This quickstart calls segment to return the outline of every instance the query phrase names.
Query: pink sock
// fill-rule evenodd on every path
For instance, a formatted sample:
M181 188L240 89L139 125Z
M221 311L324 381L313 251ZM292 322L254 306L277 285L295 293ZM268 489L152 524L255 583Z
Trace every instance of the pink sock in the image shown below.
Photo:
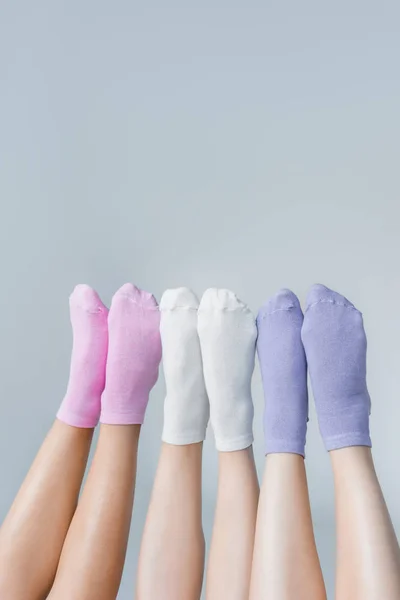
M131 284L125 284L116 293L113 298L108 318L109 332L109 348L106 372L106 385L102 400L101 422L107 424L139 424L143 423L150 392L157 380L159 365L161 358L161 345L159 329L160 314L156 299L150 294L140 290Z
M108 309L104 306L96 292L87 285L77 285L70 297L70 315L73 332L73 347L71 361L69 382L66 394L57 415L59 419L72 426L86 428L96 427L99 419L101 404L101 395L104 389L108 341L108 332L107 321Z

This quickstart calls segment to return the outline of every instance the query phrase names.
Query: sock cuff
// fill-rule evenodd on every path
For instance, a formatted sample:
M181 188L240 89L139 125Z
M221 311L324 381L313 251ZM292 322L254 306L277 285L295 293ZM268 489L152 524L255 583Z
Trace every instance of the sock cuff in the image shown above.
M203 442L206 438L206 431L191 432L184 434L174 434L171 432L163 431L162 438L162 442L167 443L171 445L177 445L179 446L184 445L188 445Z
M271 439L266 441L264 449L265 451L265 455L272 454L280 453L284 453L297 454L305 457L305 444L301 443L294 439L288 440L281 439L277 440Z
M372 443L371 438L369 433L359 432L352 432L324 438L325 447L328 452L334 450L355 446L361 446L372 447Z
M369 427L369 396L362 396L363 404L356 406L351 406L340 412L333 414L319 413L319 428L327 451L353 446L372 446Z
M144 414L140 413L131 412L123 413L114 413L111 411L102 411L100 417L100 423L110 425L131 425L138 424L142 425L144 421Z
M56 416L58 420L62 421L68 425L79 428L86 428L88 429L96 427L99 421L98 414L94 417L89 415L81 415L77 414L70 409L65 406L64 401L58 411Z
M233 439L228 440L217 438L215 438L216 446L217 450L221 452L229 452L241 450L245 449L249 447L253 444L254 437L252 432Z

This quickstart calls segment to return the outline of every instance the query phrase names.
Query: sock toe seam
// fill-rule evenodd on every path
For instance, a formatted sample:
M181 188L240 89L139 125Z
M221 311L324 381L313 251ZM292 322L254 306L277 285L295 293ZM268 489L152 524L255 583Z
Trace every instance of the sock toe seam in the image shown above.
M319 300L314 302L308 306L307 307L305 312L307 312L312 308L319 304L323 304L324 303L338 306L342 306L342 307L351 309L357 312L361 315L363 314L355 307L349 304L347 304L340 302L335 301L333 300L321 299Z
M205 308L203 307L199 307L198 312L206 313L209 312L241 312L249 314L252 314L252 311L247 307L237 307L233 308L225 307L209 307Z
M180 310L185 310L189 311L198 312L198 309L190 306L178 305L177 306L171 307L160 307L160 311L163 312L171 312L177 309Z
M141 303L138 302L133 298L129 295L125 293L117 293L117 295L113 297L123 298L128 300L133 304L147 311L147 310L152 311L159 311L159 306L157 305L148 305Z
M96 308L88 308L82 304L80 303L75 303L74 302L73 307L78 308L82 310L88 314L102 314L106 315L108 314L108 310L105 306L104 308L100 306Z
M264 320L267 316L271 316L274 314L278 312L288 312L297 307L294 305L291 306L286 308L279 308L274 310L270 312L262 312L258 314L257 320L259 319Z

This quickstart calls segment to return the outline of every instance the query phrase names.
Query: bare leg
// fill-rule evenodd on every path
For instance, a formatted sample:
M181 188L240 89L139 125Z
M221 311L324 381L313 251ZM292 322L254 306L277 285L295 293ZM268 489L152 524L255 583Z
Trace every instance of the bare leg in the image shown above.
M159 310L154 296L128 283L124 285L114 294L107 320L108 330L108 350L104 391L101 398L100 433L95 455L83 493L65 542L54 585L49 598L71 600L112 600L117 596L125 560L133 504L139 436L151 390L158 377L158 368L161 357L161 345L159 331Z
M53 582L62 548L76 505L86 465L93 433L93 429L83 429L69 426L60 421L56 420L45 440L0 530L0 597L9 600L28 600L40 599L46 596Z
M375 471L370 448L364 447L351 447L330 452L334 472L336 496L337 528L337 588L336 597L340 600L398 600L400 596L400 550Z
M208 565L206 596L208 600L219 600L224 597L233 600L247 600L249 596L250 580L259 489L252 447L235 452L219 452L219 479L216 512Z
M102 423L97 447L86 485L66 538L53 588L49 596L52 599L97 600L114 599L117 595L123 568L131 518L136 471L136 464L140 425L106 425Z
M200 598L203 576L205 546L201 518L201 483L202 443L179 446L163 444L145 527L139 561L137 588L136 596L137 600L196 600Z
M301 330L304 319L298 298L289 290L281 290L260 309L258 317L258 338L257 345L265 397L264 425L266 462L258 512L253 562L250 599L256 600L323 600L327 598L314 537L304 459L308 413L307 368L304 350L301 340Z
M314 538L304 461L301 455L287 453L285 454L271 454L266 457L265 469L259 504L250 596L251 600L321 600L327 598Z
M326 448L331 454L335 482L338 544L337 575L337 598L341 600L373 600L377 599L394 600L400 599L400 551L374 468L370 448L369 419L371 404L366 382L367 360L367 342L362 315L348 299L322 285L311 287L307 302L307 310L302 331L302 337L307 357L321 432Z
M161 317L160 329L162 342L164 371L167 393L164 406L164 422L161 452L143 536L139 560L136 594L137 600L199 600L203 578L205 545L202 527L201 503L202 449L209 417L209 404L205 388L199 339L197 332L198 312L198 299L192 291L185 287L164 292L160 303Z

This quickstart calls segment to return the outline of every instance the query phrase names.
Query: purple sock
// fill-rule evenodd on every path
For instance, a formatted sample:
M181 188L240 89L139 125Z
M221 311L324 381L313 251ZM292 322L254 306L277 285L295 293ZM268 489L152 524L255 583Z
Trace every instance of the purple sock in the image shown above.
M367 343L361 314L347 299L322 285L314 285L309 292L302 331L302 338L306 353L321 434L328 451L350 446L371 446L369 430L370 399L366 382L366 355Z
M304 456L308 414L307 369L304 350L301 339L301 330L303 322L303 316L298 299L290 290L281 290L260 309L257 319L258 333L257 348L262 376L265 400L264 423L265 453L294 453Z

